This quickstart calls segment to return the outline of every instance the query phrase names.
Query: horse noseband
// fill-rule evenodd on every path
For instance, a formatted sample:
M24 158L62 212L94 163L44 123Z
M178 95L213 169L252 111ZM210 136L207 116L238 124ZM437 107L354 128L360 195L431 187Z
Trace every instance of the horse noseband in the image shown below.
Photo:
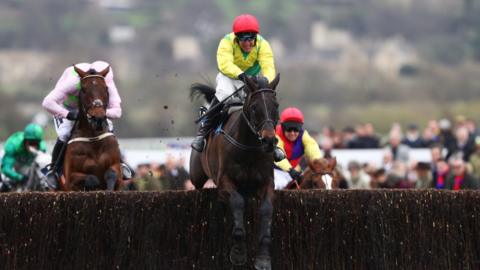
M92 103L92 107L103 107L103 102L99 99L95 99Z
M91 106L86 107L84 110L86 115L88 119L90 119L93 117L87 112L92 108L100 108L105 107L103 101L99 99L95 99L91 104Z

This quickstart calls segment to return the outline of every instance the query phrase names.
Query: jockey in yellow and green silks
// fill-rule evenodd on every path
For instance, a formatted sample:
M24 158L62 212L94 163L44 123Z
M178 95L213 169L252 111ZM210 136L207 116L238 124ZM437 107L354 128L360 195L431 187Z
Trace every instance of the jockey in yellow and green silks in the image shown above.
M243 86L246 76L256 76L262 74L270 83L274 79L276 75L273 52L267 40L259 34L260 28L258 21L255 16L248 14L243 14L236 17L234 20L231 33L226 34L220 41L217 51L216 59L219 72L216 78L216 92L210 106L214 111L209 112L200 123L199 129L197 135L192 143L192 148L199 152L203 151L205 137L214 126L213 116L220 112L223 107L223 101L232 94Z

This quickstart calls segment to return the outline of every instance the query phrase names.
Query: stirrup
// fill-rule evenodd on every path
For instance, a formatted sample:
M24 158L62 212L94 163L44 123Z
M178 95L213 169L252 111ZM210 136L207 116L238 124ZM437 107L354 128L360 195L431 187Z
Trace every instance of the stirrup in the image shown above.
M47 176L51 174L52 172L53 174L53 163L49 163L51 164L48 164L44 167L40 169L40 170L44 176Z
M201 117L208 111L208 110L209 109L204 106L201 106L199 109L198 113L200 118Z
M121 170L122 172L123 180L127 180L130 179L134 176L134 172L133 171L128 165L124 163L120 163Z
M46 189L55 190L59 189L58 188L58 181L59 177L56 172L52 171L49 171L45 178L44 183Z

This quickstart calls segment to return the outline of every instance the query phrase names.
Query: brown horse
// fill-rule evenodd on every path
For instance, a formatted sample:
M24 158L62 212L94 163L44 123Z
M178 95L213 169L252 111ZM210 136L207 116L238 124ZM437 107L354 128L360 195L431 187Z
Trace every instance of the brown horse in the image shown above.
M339 187L339 174L336 168L336 158L320 158L307 162L308 166L302 175L302 180L300 185L295 181L290 182L285 189L335 189Z
M109 97L108 89L105 80L105 76L109 73L110 66L99 72L92 69L86 72L74 66L75 70L80 77L80 84L81 88L79 92L78 99L79 116L73 127L71 139L69 141L66 149L63 170L63 177L61 183L62 189L66 191L74 190L78 191L83 190L111 190L118 189L120 185L122 177L120 166L120 152L118 142L113 133L108 132L108 125L106 115Z
M230 260L233 265L244 265L247 261L246 234L244 219L245 201L250 196L255 196L260 200L259 215L260 219L259 236L259 248L254 263L255 269L271 269L270 249L273 206L273 152L276 142L275 129L278 119L278 105L275 89L279 81L279 75L270 84L265 80L247 78L244 90L246 97L241 110L232 113L215 133L208 136L206 147L202 153L192 151L190 162L190 175L193 183L197 189L201 188L208 178L212 178L218 187L220 198L227 202L232 213L234 225L232 235L234 243L230 252ZM191 89L192 93L200 93L209 101L214 97L215 89L205 85L195 85Z

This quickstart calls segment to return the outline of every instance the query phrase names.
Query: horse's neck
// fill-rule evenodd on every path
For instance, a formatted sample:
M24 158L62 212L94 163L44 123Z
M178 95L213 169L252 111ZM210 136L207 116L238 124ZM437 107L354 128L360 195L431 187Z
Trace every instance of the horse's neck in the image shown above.
M242 114L241 110L238 114L237 120L235 124L232 129L233 130L238 130L237 136L233 137L238 140L241 143L248 145L252 145L259 144L259 141L257 135L252 131L245 118Z
M93 129L88 122L87 118L83 116L80 116L76 128L74 128L73 135L72 137L95 137L100 135L108 131L108 128L106 127L99 131Z

